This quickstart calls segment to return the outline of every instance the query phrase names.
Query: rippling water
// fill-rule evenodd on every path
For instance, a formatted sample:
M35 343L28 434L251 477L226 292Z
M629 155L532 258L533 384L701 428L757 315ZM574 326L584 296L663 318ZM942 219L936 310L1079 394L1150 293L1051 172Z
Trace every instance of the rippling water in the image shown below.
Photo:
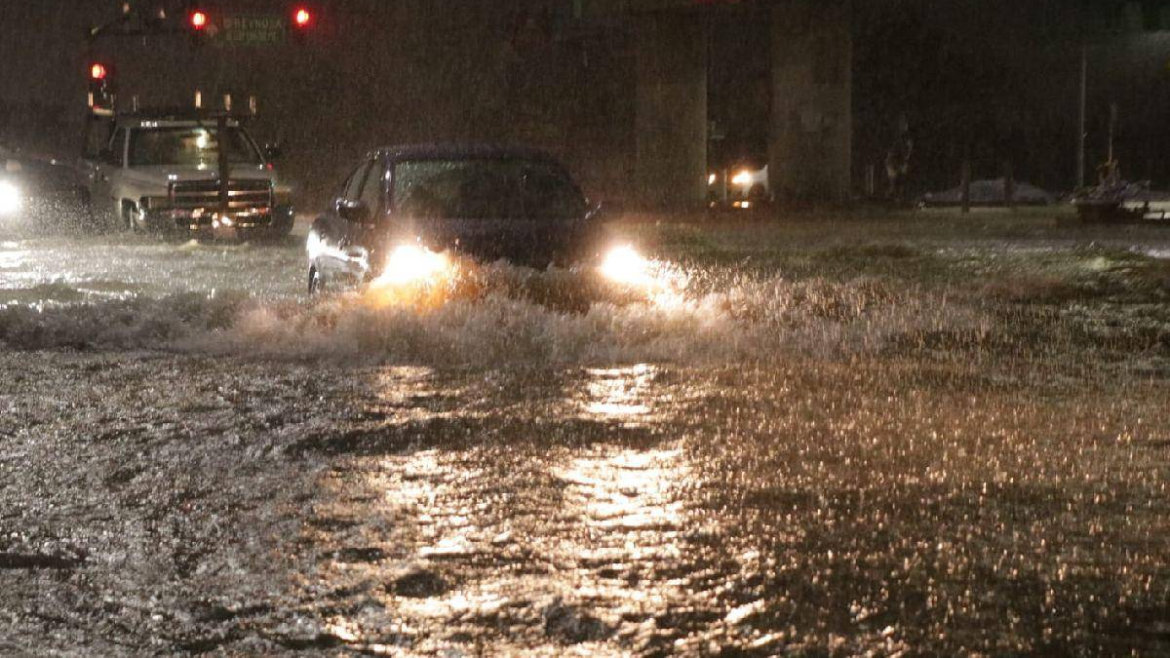
M599 654L1066 654L1165 653L1170 641L1170 551L1166 484L1170 471L1165 268L1145 250L1165 248L1155 233L1136 246L1018 237L1020 226L988 237L978 225L896 242L897 228L880 224L865 239L843 240L841 228L798 226L648 235L660 263L652 290L612 289L587 272L533 272L498 264L471 268L440 295L393 302L358 292L311 304L303 298L300 247L166 244L132 238L48 238L0 243L0 555L0 652L44 649L105 654L223 650L242 653Z

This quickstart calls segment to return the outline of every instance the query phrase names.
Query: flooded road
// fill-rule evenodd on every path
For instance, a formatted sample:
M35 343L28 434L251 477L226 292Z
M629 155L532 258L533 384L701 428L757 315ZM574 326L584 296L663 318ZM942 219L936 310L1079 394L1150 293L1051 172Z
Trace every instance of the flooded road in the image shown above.
M1166 404L1170 366L1170 234L1152 229L1070 229L1041 216L879 222L855 219L718 226L631 224L618 232L656 257L651 289L614 291L598 287L588 272L533 272L499 264L482 267L438 305L383 304L360 294L305 301L301 245L169 244L125 235L0 239L0 653L179 654L208 652L408 655L919 654L1165 654L1170 648L1170 405Z

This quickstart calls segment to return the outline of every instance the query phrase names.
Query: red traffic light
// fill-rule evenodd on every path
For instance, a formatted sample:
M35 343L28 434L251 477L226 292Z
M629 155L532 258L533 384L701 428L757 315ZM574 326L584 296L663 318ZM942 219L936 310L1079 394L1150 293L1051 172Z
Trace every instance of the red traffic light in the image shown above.
M95 81L101 81L106 79L108 74L107 68L102 63L95 63L91 65L90 74L91 79Z
M313 16L309 9L303 7L299 7L294 11L293 19L295 26L302 29L309 27L313 21Z
M189 23L192 29L197 31L201 31L206 28L209 22L209 17L203 10L194 10L189 15Z

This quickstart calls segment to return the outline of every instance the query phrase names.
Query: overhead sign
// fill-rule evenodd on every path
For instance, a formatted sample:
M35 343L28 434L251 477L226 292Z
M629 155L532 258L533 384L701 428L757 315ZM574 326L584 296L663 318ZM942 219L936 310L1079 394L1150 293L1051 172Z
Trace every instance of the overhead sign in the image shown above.
M285 43L287 39L288 28L285 18L279 14L235 14L222 17L221 31L215 36L215 41L221 45L235 45L256 46L277 45Z

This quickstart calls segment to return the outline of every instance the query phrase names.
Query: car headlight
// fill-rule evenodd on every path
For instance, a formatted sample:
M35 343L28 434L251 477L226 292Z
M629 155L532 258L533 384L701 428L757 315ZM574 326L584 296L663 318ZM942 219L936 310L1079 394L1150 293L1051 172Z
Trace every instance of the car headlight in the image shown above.
M650 263L631 246L625 245L611 248L604 256L600 266L600 272L608 279L615 282L630 285L638 285L646 283L650 277Z
M411 244L404 244L393 249L386 262L385 268L376 281L396 285L403 285L428 281L447 271L451 265L447 255L433 252L419 245Z
M0 216L5 216L13 214L20 210L23 204L23 200L22 195L18 187L12 183L7 181L0 181Z

